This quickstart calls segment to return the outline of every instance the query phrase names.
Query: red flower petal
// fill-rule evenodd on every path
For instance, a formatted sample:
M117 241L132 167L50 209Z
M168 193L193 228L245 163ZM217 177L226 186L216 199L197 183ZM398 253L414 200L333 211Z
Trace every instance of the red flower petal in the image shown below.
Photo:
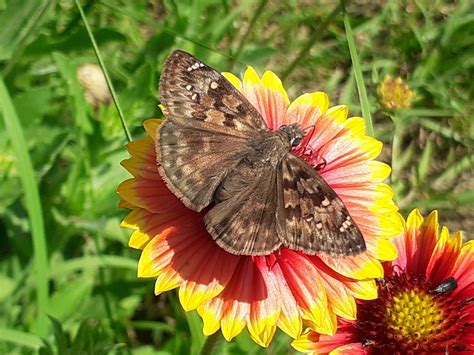
M427 274L434 284L439 284L452 275L454 266L459 255L462 244L462 237L461 233L457 233L450 238L449 233L446 227L443 227L438 241L436 245L431 258L427 267Z
M453 293L453 297L462 297L466 299L474 298L474 256L474 242L472 239L462 247L455 265L454 266L454 271L452 275L456 280L458 285L457 289Z
M327 312L327 298L326 291L322 286L321 280L315 265L311 263L307 256L300 253L285 249L282 249L279 264L298 305L302 313L302 317L314 323L320 332L325 333L333 334L335 330Z

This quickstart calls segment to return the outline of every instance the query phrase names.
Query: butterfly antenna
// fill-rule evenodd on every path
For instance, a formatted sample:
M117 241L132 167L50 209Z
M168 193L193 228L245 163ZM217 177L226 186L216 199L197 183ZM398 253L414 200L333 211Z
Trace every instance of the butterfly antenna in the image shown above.
M309 145L309 143L313 137L315 130L315 124L314 124L301 129L305 134L304 138L300 144L293 152L300 156L304 159L318 171L319 171L325 168L327 164L327 162L319 153L315 153L313 149ZM315 156L319 158L316 160L322 160L322 162L316 164L309 162L315 160Z
M327 163L326 159L318 153L317 156L321 158L322 162L318 163L315 165L313 165L316 170L318 171L322 170L326 167Z
M314 124L301 129L305 134L306 135L308 131L313 130L314 130L315 126Z

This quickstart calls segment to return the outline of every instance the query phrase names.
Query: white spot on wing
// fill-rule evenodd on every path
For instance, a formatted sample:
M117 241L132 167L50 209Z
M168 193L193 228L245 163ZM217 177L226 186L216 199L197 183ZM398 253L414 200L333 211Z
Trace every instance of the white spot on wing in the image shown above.
M195 62L195 63L191 65L191 66L187 68L187 71L190 72L193 70L195 70L199 68L204 66L204 64L199 62Z

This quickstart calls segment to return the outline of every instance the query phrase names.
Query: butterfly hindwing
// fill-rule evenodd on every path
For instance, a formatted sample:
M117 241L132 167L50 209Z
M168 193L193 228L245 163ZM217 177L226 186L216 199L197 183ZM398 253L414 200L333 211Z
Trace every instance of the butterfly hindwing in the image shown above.
M216 193L218 203L205 215L204 220L207 229L217 244L230 253L240 255L268 255L282 245L277 236L275 213L277 206L277 196L276 192L277 182L276 170L271 165L256 169L248 166L246 162L242 161L225 181Z
M362 235L342 201L334 191L317 172L314 168L310 166L302 159L288 152L282 161L279 177L279 206L277 211L278 233L283 245L293 250L299 250L311 255L322 252L326 254L346 256L359 254L367 249Z
M241 93L222 75L193 56L183 51L175 50L166 61L160 81L159 92L161 102L165 108L166 118L180 125L191 126L197 129L211 130L239 136L251 136L261 130L268 130L265 122L259 113Z

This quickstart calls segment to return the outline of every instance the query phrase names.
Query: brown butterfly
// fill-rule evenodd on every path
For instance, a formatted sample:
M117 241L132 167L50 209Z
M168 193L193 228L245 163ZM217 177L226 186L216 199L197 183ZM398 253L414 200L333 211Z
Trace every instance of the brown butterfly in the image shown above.
M296 124L281 127L276 131L270 131L259 112L225 77L190 54L176 49L166 61L160 82L159 91L166 118L159 130L157 144L159 171L170 190L189 208L198 212L209 206L204 218L205 227L218 245L230 253L240 255L268 255L282 246L309 254L323 253L344 256L355 255L366 250L363 237L342 201L316 170L291 152L292 147L296 147L304 137L302 129Z

